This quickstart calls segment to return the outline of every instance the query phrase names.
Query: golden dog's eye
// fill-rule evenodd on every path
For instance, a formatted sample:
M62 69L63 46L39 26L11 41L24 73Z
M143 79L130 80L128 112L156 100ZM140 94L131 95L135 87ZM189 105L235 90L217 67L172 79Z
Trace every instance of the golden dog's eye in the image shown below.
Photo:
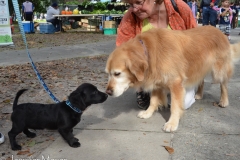
M120 74L120 72L116 72L115 71L114 76L119 76Z

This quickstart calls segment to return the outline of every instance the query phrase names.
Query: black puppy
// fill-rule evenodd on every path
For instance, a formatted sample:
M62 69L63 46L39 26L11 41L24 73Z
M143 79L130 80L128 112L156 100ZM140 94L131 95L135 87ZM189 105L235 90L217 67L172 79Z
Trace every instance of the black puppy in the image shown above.
M64 101L56 104L48 104L30 103L26 103L17 105L19 97L23 92L28 89L23 89L19 91L16 95L13 105L13 112L11 116L12 124L12 129L8 133L9 138L12 150L21 150L21 146L17 144L16 139L17 135L22 132L28 137L32 138L36 136L36 134L29 131L28 129L45 129L58 130L62 137L67 141L70 146L75 148L81 145L78 141L79 140L72 135L73 127L79 123L81 119L82 112L90 105L104 102L107 98L107 94L100 92L94 85L87 83L83 83L85 84L80 85L76 90L72 92L68 98L68 101Z

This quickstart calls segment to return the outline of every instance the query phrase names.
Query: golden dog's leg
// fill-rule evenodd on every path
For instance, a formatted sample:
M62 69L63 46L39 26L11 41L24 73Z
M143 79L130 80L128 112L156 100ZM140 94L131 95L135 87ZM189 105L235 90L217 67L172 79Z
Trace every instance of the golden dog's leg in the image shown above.
M153 90L151 94L150 103L150 105L146 111L143 111L139 112L138 116L137 117L145 119L150 118L154 112L154 111L158 110L158 106L160 105L161 106L167 106L167 97L165 93L164 94L164 90L160 90L161 89L157 90Z
M170 88L171 96L171 114L169 119L168 122L166 122L163 128L164 131L168 132L172 132L177 130L180 118L183 112L184 108L184 104L185 90L182 85L181 83L177 83L179 84L175 84Z
M220 84L221 92L221 96L219 104L219 106L224 107L228 106L229 105L228 94L227 82L223 82L221 83Z
M204 81L204 79L198 86L198 87L197 91L195 95L195 99L202 99L203 95Z

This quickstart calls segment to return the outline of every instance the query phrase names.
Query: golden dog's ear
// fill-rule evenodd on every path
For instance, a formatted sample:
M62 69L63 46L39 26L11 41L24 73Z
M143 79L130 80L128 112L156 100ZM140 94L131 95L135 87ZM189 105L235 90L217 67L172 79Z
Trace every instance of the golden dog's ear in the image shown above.
M144 79L146 69L147 71L148 65L147 60L143 59L138 56L136 56L136 57L128 59L127 62L127 64L126 64L130 72L135 76L138 81L143 81Z

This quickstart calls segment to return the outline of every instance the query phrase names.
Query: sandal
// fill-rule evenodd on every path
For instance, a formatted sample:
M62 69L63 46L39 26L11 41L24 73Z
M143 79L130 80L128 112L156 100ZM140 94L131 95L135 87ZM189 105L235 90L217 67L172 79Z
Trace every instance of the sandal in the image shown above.
M149 93L141 91L140 92L136 92L137 98L137 103L139 108L145 110L147 110L150 104L150 97Z
M0 143L1 145L4 141L4 136L1 132L0 134Z

